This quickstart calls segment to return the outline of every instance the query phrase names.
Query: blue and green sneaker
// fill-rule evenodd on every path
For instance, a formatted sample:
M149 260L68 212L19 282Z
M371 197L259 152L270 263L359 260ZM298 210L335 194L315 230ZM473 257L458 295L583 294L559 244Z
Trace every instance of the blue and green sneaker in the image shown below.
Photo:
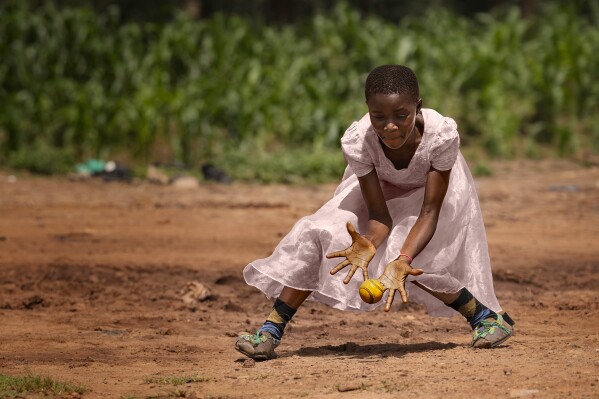
M473 337L471 346L475 348L490 348L501 344L511 337L514 333L513 324L515 324L507 314L502 315L498 313L495 320L495 316L486 319L480 322L480 323L473 331Z
M259 331L252 335L248 333L242 333L237 339L235 346L236 350L253 359L258 360L267 360L276 358L277 356L274 350L279 345L280 341L274 338L269 332Z

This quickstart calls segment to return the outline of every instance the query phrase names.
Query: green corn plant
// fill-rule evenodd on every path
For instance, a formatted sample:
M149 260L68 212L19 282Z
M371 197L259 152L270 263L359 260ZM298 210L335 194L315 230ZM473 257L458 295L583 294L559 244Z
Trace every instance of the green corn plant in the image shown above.
M15 0L0 3L0 146L0 164L14 163L27 167L28 148L54 149L55 156L63 156L70 162L125 153L135 162L180 161L192 168L204 162L218 163L242 180L289 181L292 174L314 181L338 177L344 165L339 153L339 139L347 126L366 112L362 88L367 73L378 64L405 63L418 73L424 105L457 119L464 146L477 146L493 157L537 156L542 148L550 148L555 155L569 155L588 148L599 149L598 105L599 89L595 71L599 70L599 5L586 5L587 14L581 14L582 4L541 4L538 17L523 19L515 7L469 19L435 6L418 18L407 16L397 23L363 15L342 2L329 14L317 14L298 25L272 26L234 16L217 15L207 20L193 21L183 14L166 23L120 22L119 9L114 6L99 14L86 7L57 8L51 1L35 9Z

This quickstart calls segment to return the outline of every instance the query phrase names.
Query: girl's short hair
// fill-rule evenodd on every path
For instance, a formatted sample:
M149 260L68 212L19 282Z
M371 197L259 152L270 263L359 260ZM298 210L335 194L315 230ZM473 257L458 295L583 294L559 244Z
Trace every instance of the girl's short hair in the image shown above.
M383 65L377 67L370 72L366 80L365 87L366 102L372 94L403 94L407 95L416 103L419 99L419 87L417 78L414 72L408 67L401 65Z

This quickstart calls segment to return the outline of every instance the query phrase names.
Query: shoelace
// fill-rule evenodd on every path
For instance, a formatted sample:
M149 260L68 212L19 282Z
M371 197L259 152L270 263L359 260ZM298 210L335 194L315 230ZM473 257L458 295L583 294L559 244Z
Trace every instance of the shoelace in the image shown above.
M510 330L501 324L500 324L499 320L487 321L483 320L480 324L476 329L476 334L478 338L483 338L490 333L492 334L495 328L499 328L503 330L509 334Z
M254 335L250 335L243 337L252 343L253 346L257 346L259 344L263 342L266 342L267 338L266 336L262 335L262 333L257 331Z
M269 339L272 340L275 345L278 345L278 340L273 337L267 337L265 334L264 336L260 330L253 335L247 335L243 336L243 338L250 342L254 347L269 340Z

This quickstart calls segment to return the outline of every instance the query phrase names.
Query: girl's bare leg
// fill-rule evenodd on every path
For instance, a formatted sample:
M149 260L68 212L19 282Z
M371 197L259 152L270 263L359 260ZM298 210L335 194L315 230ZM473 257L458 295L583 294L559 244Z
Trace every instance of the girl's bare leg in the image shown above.
M303 291L288 287L284 287L279 297L280 300L284 302L291 307L295 309L298 309L308 297L311 293L311 291Z
M446 304L448 305L456 301L460 295L460 291L459 291L455 293L445 293L433 291L416 281L412 281L412 283L441 301Z

